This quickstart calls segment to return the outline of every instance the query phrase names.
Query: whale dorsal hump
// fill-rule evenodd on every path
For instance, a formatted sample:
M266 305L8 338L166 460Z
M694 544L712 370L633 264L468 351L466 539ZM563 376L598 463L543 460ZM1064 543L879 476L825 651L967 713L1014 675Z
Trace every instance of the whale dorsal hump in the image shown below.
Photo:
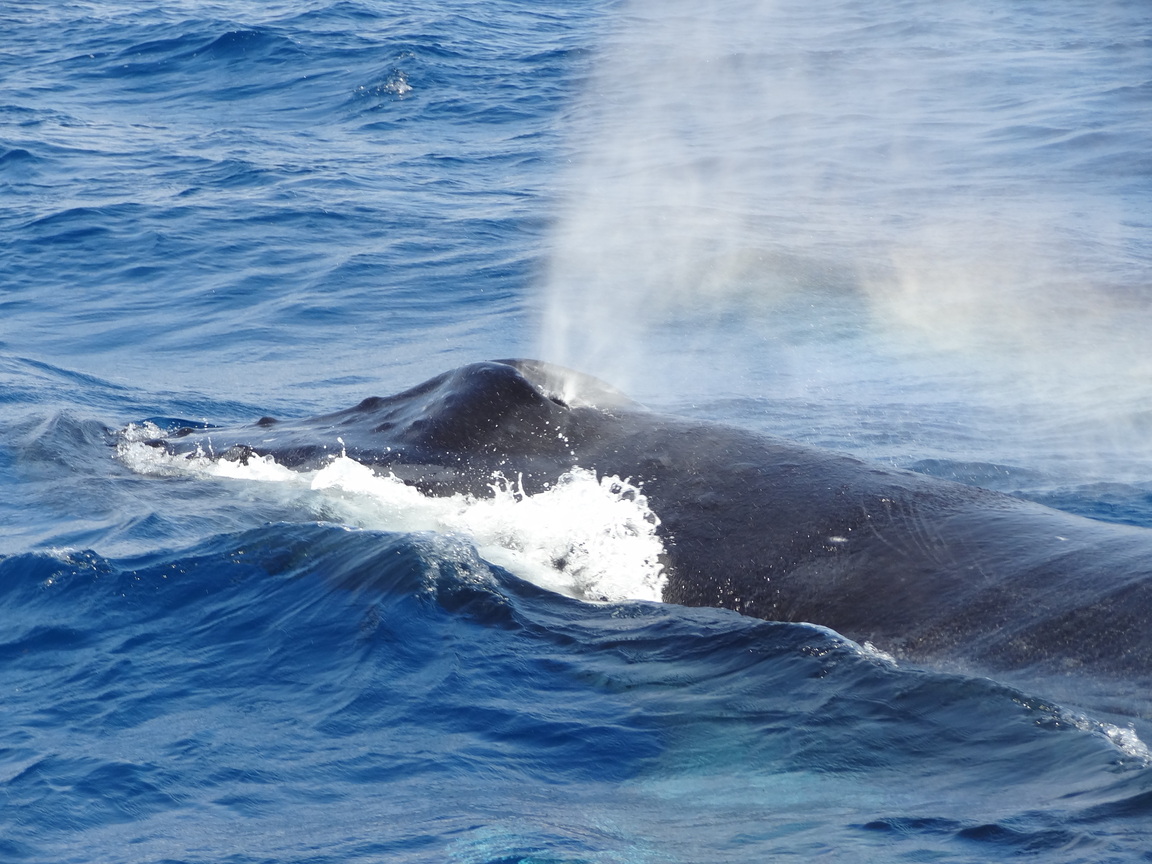
M564 430L569 429L573 410L631 405L627 397L597 379L538 361L511 360L471 363L434 378L396 396L370 398L347 410L318 419L352 436L370 434L377 442L410 451L414 448L429 453L561 452L565 446Z

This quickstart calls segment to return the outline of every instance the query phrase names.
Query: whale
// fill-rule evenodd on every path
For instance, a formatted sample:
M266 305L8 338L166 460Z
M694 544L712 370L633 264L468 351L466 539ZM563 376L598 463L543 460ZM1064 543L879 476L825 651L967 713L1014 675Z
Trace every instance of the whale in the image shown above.
M174 454L205 453L243 462L255 456L271 456L281 465L302 469L321 468L337 451L432 495L490 495L494 472L517 477L527 493L546 489L575 467L628 479L641 488L658 521L666 551L665 603L724 608L761 619L821 625L899 660L959 669L1027 671L1046 676L1078 675L1081 680L1147 681L1152 665L1152 530L1096 521L990 490L900 469L731 426L651 411L597 378L541 361L511 359L467 364L393 396L371 397L344 411L302 419L261 418L250 424L222 428L165 420L163 433L146 442Z

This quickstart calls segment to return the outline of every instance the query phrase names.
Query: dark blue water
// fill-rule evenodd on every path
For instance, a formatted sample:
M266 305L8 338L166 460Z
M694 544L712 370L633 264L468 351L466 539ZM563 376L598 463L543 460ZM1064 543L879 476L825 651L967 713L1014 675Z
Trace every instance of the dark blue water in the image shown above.
M822 629L643 601L591 604L550 592L482 558L472 537L347 515L273 483L142 473L116 454L126 424L156 415L233 422L338 409L476 359L539 353L616 378L650 403L1028 497L1083 515L1152 528L1152 367L1146 347L1152 255L1152 16L1144 3L979 3L945 11L921 2L764 4L442 2L420 8L383 2L16 3L0 9L0 862L551 862L1152 860L1152 728L1117 695L1114 714L1089 711L1033 687L901 666Z

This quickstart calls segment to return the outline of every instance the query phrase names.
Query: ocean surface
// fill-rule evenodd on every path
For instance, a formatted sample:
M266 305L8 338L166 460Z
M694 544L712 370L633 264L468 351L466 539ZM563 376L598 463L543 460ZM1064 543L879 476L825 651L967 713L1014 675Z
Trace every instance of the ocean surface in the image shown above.
M1152 528L1152 8L1144 1L709 0L444 0L418 5L372 0L169 2L5 0L0 9L0 861L225 864L671 862L1123 862L1152 860L1152 721L1124 710L1096 713L1035 687L907 665L820 628L658 603L647 552L617 543L620 524L644 524L643 499L590 474L542 499L497 486L492 499L435 501L381 484L338 459L328 480L204 464L191 471L143 459L133 447L148 417L230 423L331 412L476 360L530 355L602 376L655 409L736 425L1002 491L1089 517ZM584 554L580 580L555 568L558 547Z

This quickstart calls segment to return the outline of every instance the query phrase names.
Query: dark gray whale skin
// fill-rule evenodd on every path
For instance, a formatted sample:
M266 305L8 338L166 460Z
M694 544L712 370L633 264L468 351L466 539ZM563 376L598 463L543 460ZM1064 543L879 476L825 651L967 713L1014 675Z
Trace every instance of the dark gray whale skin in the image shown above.
M314 469L340 451L433 494L488 494L493 472L522 476L526 491L543 490L574 465L641 483L668 547L667 602L724 608L764 619L816 623L915 663L947 660L966 669L1028 669L1050 675L1070 673L1146 678L1152 659L1152 531L1088 520L995 492L895 469L735 428L652 413L598 380L536 361L511 360L466 365L392 397L371 398L335 414L295 421L261 420L251 426L207 429L177 428L149 443L179 454L201 449L235 460L271 453L283 465Z

